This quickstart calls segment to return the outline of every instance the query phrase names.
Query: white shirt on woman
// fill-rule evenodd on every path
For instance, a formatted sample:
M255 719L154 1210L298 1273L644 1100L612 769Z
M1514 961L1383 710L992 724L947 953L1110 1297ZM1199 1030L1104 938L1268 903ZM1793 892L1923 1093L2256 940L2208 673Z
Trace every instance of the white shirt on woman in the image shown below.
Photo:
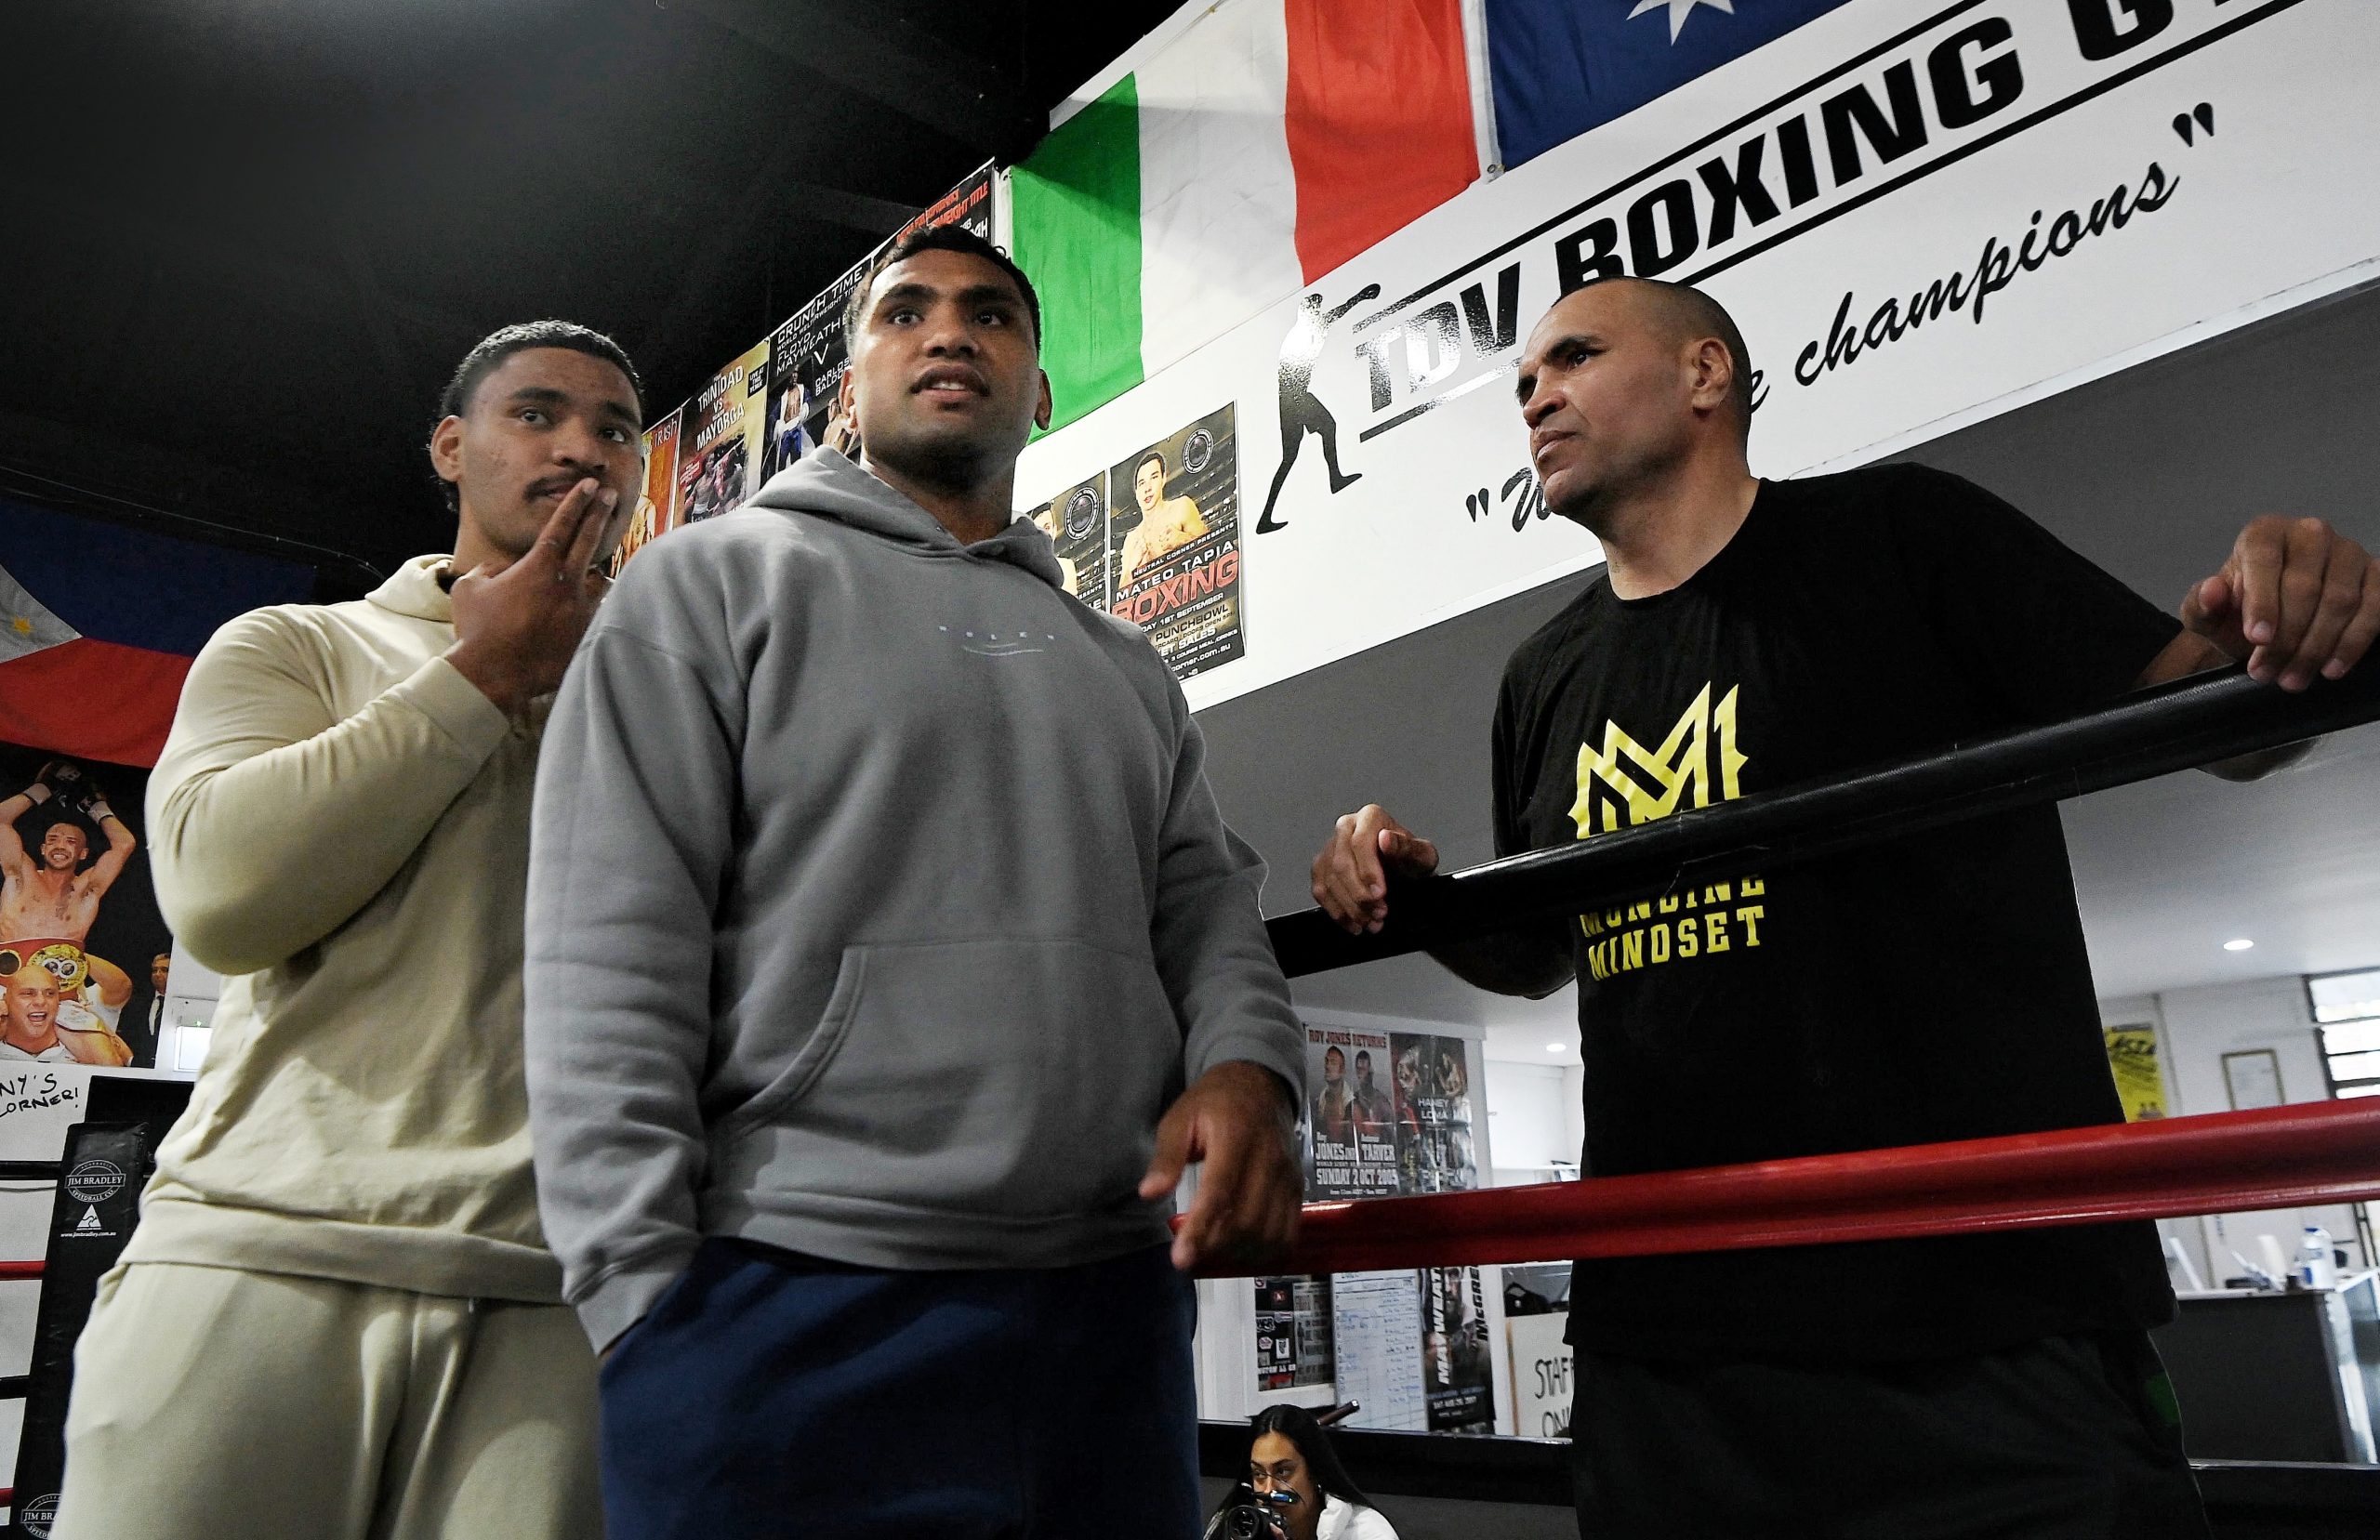
M1393 1528L1378 1511L1366 1506L1348 1503L1335 1496L1325 1494L1323 1511L1317 1526L1316 1540L1398 1540Z

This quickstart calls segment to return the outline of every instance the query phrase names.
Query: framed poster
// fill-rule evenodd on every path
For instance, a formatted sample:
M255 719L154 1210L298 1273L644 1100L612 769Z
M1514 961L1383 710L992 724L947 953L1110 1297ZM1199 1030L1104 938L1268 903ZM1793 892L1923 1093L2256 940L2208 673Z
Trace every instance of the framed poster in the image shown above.
M2276 1050L2259 1049L2226 1053L2221 1057L2229 1106L2238 1111L2283 1105L2285 1099Z

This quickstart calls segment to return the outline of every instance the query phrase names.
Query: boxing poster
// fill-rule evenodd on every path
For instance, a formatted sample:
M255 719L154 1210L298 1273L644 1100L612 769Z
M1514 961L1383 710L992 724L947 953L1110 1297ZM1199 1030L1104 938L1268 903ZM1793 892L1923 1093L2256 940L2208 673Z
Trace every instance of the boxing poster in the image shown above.
M1110 575L1104 477L1097 476L1062 492L1046 503L1021 515L1030 519L1051 541L1064 575L1064 587L1088 605L1103 610L1109 607Z
M917 230L956 224L990 240L994 169L988 163L934 203L777 327L770 341L764 419L767 426L755 489L826 441L849 357L842 325L851 295L886 245Z
M2162 1119L2168 1114L2160 1069L2157 1033L2153 1023L2143 1022L2104 1027L2104 1039L2113 1076L2127 1123Z
M38 1063L152 1067L155 1064L172 940L156 905L148 865L143 809L149 771L64 757L15 744L0 744L0 1073Z
M1468 1191L1479 1186L1474 1142L1474 1100L1469 1084L1467 1044L1462 1038L1420 1033L1395 1033L1391 1036L1399 1191L1409 1194Z
M646 429L642 437L645 464L643 490L636 510L615 554L611 570L615 578L628 559L653 539L670 529L675 516L674 485L682 408L674 410Z
M842 326L847 299L866 268L866 263L848 271L777 327L771 339L765 410L765 449L760 483L787 468L826 440L842 375L848 367Z
M1493 1433L1496 1417L1485 1277L1477 1266L1423 1269L1420 1276L1422 1294L1422 1375L1429 1431Z
M1307 1027L1307 1081L1313 1088L1302 1120L1307 1201L1311 1202L1393 1195L1400 1191L1395 1106L1386 1087L1392 1055L1388 1033Z
M1111 467L1108 475L1108 528L1113 612L1140 625L1178 678L1185 679L1243 655L1245 649L1240 586L1242 559L1238 515L1237 448L1232 405L1228 403Z
M1256 1365L1258 1388L1265 1392L1334 1384L1332 1284L1329 1275L1286 1277L1259 1277L1252 1281L1256 1298Z
M770 343L763 341L722 370L683 408L672 525L689 524L723 514L741 505L759 485L758 472L764 455L765 404Z

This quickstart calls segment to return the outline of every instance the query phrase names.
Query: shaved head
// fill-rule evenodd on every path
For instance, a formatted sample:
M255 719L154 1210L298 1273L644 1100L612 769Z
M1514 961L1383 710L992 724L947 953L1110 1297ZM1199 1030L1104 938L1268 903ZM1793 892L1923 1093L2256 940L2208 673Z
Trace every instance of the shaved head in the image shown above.
M1724 307L1701 291L1688 285L1659 280L1622 275L1594 280L1571 294L1591 290L1620 292L1672 343L1682 348L1708 339L1718 340L1727 352L1733 374L1726 406L1733 414L1741 436L1748 441L1752 414L1752 373L1748 348L1737 324Z

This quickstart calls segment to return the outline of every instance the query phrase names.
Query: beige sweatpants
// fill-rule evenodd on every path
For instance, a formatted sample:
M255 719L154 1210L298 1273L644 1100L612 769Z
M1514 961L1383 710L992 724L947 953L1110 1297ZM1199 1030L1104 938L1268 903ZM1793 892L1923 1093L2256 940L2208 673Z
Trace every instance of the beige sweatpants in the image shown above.
M139 1263L109 1274L78 1347L67 1428L67 1476L54 1536L74 1540L601 1540L595 1358L568 1308L467 1299L310 1278L165 1263Z

